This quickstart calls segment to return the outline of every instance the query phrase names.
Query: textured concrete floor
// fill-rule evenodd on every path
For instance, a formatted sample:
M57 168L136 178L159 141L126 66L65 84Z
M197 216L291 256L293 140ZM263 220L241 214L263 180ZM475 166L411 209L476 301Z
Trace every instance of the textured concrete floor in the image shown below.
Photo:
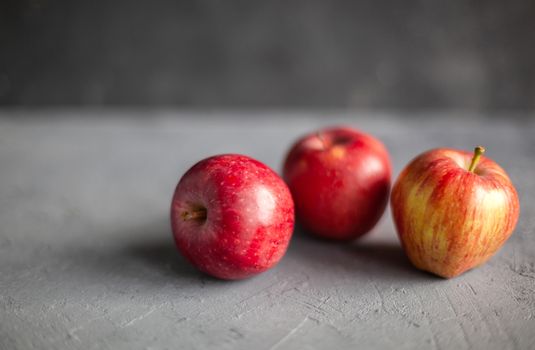
M114 112L49 111L43 112L5 111L0 112L0 349L305 349L309 348L452 349L534 349L535 343L535 122L527 117L511 123L505 118L482 119L476 116L443 114L441 119L403 118L394 115L334 114L330 120L319 118L322 113L261 113L250 119L248 113ZM172 191L181 174L198 159L215 153L236 152L249 154L278 170L289 143L300 134L325 123L344 123L357 126L382 138L392 153L395 176L414 155L431 147L444 146L470 149L477 144L485 144L489 156L506 168L520 192L522 214L517 229L505 246L487 265L451 280L443 280L411 268L396 239L389 212L370 236L352 245L334 245L312 239L297 229L287 255L275 269L246 281L224 282L202 275L187 264L174 249L168 222L168 211Z

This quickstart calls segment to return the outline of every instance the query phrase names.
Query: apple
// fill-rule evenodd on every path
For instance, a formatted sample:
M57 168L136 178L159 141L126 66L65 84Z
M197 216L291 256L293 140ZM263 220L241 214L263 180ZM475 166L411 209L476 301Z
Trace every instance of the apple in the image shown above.
M349 127L333 127L317 131L304 136L295 143L287 155L284 165L283 176L289 187L295 203L297 218L307 231L319 237L335 240L351 240L363 235L372 229L383 213L387 204L390 189L391 167L388 153L384 145L374 137Z
M200 161L188 170L181 178L174 193L171 208L171 224L176 245L180 252L198 269L217 278L233 280L245 278L262 272L276 265L286 252L293 231L294 221L294 205L289 190L283 180L272 170L262 163L247 156L235 154L213 156Z
M482 156L484 148L478 145L473 154L463 151L445 148L430 150L418 156L408 164L399 176L393 188L391 202L393 217L401 243L411 262L418 268L446 278L451 278L486 262L504 243L513 232L519 216L519 201L517 193L506 172L495 161Z

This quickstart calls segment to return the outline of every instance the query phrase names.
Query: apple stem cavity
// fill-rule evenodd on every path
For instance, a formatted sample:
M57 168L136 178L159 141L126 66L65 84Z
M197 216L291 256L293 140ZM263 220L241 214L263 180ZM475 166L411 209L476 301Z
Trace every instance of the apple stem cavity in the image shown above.
M181 217L184 221L194 220L199 222L203 222L206 220L207 216L207 212L206 208L196 208L198 209L193 209L189 211L186 211L182 212Z
M316 134L317 138L320 140L322 147L323 150L326 150L327 149L327 145L325 140L321 132L322 131L318 131Z
M474 151L474 155L471 161L470 165L468 169L469 172L474 172L475 169L481 157L485 151L485 148L482 146L477 146Z

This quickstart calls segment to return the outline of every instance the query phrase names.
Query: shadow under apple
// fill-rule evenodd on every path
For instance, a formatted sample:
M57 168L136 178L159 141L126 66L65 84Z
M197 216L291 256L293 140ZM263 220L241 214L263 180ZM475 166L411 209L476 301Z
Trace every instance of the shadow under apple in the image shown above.
M356 276L373 276L374 280L382 279L400 282L405 281L415 282L416 281L428 282L443 280L433 275L415 268L409 261L396 237L385 232L372 232L368 235L352 242L335 242L311 236L302 227L298 225L295 232L289 254L301 260L303 264L311 264L328 273L329 268L342 268L352 273Z
M107 232L87 232L85 236L94 236L94 242L71 244L60 249L56 254L64 268L71 270L70 274L74 280L84 285L89 284L106 283L111 289L124 288L130 285L141 285L145 282L155 286L169 283L190 284L198 283L207 277L196 269L176 250L167 218L163 218L140 226Z

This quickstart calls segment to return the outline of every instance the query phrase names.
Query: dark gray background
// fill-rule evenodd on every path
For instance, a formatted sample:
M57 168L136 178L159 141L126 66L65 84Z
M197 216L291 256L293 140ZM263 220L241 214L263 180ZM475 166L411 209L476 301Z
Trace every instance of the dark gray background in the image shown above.
M491 111L504 109L533 110L535 105L535 1L472 0L456 1L251 1L141 1L1 0L0 8L0 104L26 106L59 105L168 105L186 107L317 107L410 109L451 108Z

